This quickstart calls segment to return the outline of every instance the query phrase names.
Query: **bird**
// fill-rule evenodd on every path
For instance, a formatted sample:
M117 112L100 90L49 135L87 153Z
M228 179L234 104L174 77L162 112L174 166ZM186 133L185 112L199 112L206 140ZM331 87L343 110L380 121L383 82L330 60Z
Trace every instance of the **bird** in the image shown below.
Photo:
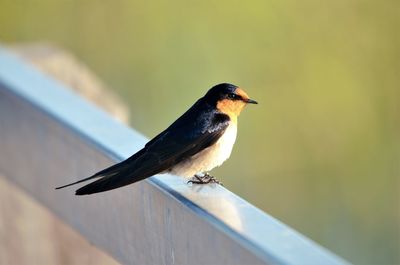
M238 116L247 104L259 104L254 100L249 98L248 94L238 86L228 83L222 83L214 86L191 107L166 129L157 135L140 150L125 160L102 170L87 178L56 188L60 189L96 178L96 180L76 190L75 195L87 195L111 190L137 182L157 174L168 173L191 179L187 183L197 184L221 183L207 172L219 166L230 157L237 133L237 124Z

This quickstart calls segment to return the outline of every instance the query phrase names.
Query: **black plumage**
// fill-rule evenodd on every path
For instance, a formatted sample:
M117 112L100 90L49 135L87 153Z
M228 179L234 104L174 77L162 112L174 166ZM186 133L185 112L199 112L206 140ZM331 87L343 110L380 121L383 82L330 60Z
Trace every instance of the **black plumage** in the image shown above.
M110 190L130 184L144 179L156 174L167 171L175 165L211 146L221 137L228 126L230 120L229 116L219 111L216 107L217 102L232 95L237 87L230 84L220 84L210 89L205 96L201 98L187 111L164 131L159 134L145 145L145 147L127 159L101 171L88 178L57 188L62 188L92 179L99 178L95 181L77 190L75 195L82 195L95 193Z

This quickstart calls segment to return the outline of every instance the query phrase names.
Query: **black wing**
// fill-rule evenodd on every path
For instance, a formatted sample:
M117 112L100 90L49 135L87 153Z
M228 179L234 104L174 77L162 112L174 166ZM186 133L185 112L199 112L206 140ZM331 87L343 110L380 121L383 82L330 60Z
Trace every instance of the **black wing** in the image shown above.
M225 131L229 124L229 116L216 112L207 106L197 103L169 127L145 145L145 147L126 160L103 170L90 177L62 187L64 187L82 182L94 178L101 178L77 190L75 194L79 195L90 194L110 190L130 184L167 170L181 161L199 152L215 143Z

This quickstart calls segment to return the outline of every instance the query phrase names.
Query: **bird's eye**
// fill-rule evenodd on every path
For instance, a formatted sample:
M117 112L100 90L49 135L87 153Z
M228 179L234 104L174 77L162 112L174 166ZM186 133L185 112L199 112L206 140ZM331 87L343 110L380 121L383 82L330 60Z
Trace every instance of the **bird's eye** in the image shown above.
M229 93L228 96L229 99L236 99L239 97L237 95L233 93Z

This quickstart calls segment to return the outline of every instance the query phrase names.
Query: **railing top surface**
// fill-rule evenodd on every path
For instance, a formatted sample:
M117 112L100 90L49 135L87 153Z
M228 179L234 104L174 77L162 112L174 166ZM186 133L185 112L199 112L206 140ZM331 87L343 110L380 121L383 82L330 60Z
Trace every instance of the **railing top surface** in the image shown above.
M149 184L157 186L160 191L176 199L177 203L183 204L198 216L247 248L267 263L290 264L346 264L348 263L271 216L265 213L223 187L219 186L188 186L185 179L169 175L157 175L146 180ZM147 139L140 133L119 123L111 118L105 113L56 81L41 73L3 49L0 49L0 82L4 87L25 100L75 132L75 133L107 152L109 156L119 160L125 159L145 144Z

